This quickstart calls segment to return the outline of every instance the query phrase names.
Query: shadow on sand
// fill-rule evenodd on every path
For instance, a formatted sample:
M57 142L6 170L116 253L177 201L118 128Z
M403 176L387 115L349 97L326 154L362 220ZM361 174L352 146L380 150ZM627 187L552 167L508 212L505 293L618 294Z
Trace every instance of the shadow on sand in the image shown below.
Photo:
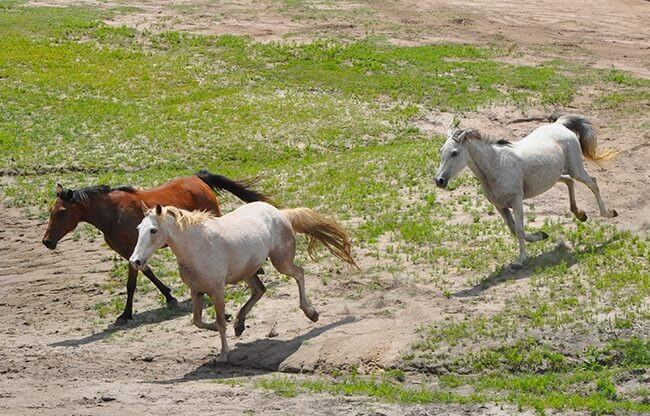
M130 321L127 325L121 326L116 326L112 324L102 331L79 339L70 339L50 344L50 346L59 346L76 347L103 340L115 333L141 326L159 323L181 316L191 313L191 300L187 299L178 303L177 307L173 309L163 307L134 314L134 319Z
M491 274L474 287L456 292L452 296L459 297L468 297L480 295L483 291L507 281L524 279L529 277L538 270L556 266L564 262L570 267L577 263L576 257L588 252L599 253L614 240L610 239L592 250L586 250L573 252L563 243L558 243L553 250L528 259L523 269L519 270L513 270L508 266L503 267Z
M297 351L304 342L320 335L334 328L357 321L354 317L349 316L340 320L321 327L315 328L304 334L289 340L281 340L269 338L260 339L246 343L239 343L231 349L228 363L215 363L215 359L210 359L200 366L178 379L167 380L154 382L160 384L172 384L196 380L211 379L223 379L247 375L261 374L278 371L281 364L289 357Z

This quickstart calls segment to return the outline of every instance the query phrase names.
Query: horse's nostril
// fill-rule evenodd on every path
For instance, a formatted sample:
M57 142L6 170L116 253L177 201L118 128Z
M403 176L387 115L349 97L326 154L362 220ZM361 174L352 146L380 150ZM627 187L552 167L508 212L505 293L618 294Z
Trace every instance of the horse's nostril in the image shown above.
M135 259L137 260L134 260L134 264L137 266L140 266L141 265L141 261L139 259Z
M55 245L50 239L43 239L42 242L47 248L52 249L56 246Z

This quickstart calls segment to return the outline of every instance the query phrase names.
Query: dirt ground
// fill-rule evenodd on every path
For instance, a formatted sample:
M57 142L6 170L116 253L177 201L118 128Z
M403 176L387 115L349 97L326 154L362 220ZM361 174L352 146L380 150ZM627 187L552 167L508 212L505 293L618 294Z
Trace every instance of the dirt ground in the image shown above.
M253 310L245 333L237 340L229 327L233 366L214 367L211 361L218 343L217 335L191 326L188 299L183 297L179 311L170 314L162 313L153 293L136 294L136 318L126 329L97 324L94 304L108 299L100 287L112 265L112 253L98 241L65 239L53 253L40 244L45 224L28 218L22 210L8 209L0 219L0 414L94 415L113 414L128 410L128 414L241 414L249 409L261 414L425 415L430 414L514 414L516 408L491 406L402 406L379 403L370 399L309 394L286 399L269 392L220 383L234 377L249 376L252 381L271 372L303 373L357 365L362 373L395 366L416 338L418 324L431 323L505 301L497 286L468 297L446 297L437 289L413 284L398 273L388 289L356 300L344 295L346 280L336 280L336 271L309 264L308 291L321 316L314 325L300 311L294 282L278 282ZM551 1L470 1L448 0L356 3L342 2L320 7L325 11L320 21L298 18L291 10L279 12L276 3L245 0L221 3L206 1L82 1L48 0L31 4L90 4L100 7L135 6L134 12L117 15L111 24L132 26L142 30L178 29L201 33L245 34L260 40L306 40L317 34L363 35L370 29L404 45L444 41L516 44L519 52L518 63L532 63L555 56L600 66L621 68L643 77L650 77L650 28L642 17L650 15L650 3L631 1L557 2ZM642 235L650 231L650 170L650 133L638 127L645 120L620 120L615 112L593 111L588 114L600 128L600 144L624 150L604 171L593 165L587 167L597 176L605 200L621 214L613 223ZM524 115L512 108L498 107L463 116L463 124L510 138L521 138L540 122L510 123L517 118L546 114L545 110L531 110ZM560 185L532 201L539 221L548 216L569 222L566 189ZM431 113L417 123L423 131L441 132L451 123L451 114ZM598 211L593 197L584 186L577 186L578 203L593 217ZM592 91L582 91L568 111L587 112ZM366 24L355 24L353 10L370 10ZM447 289L454 292L473 288L461 278ZM509 285L510 292L526 286L526 278ZM325 272L334 276L326 286L318 277ZM362 267L372 266L372 259L363 259ZM341 13L325 13L334 7Z
M650 2L630 0L574 2L515 0L421 0L377 1L367 2L343 1L331 2L319 1L287 2L268 0L211 1L207 0L33 0L28 4L61 6L75 4L106 8L128 7L128 12L118 14L106 23L118 26L124 25L142 30L181 30L195 33L246 35L261 41L307 41L317 37L362 37L368 35L383 35L393 42L404 46L437 42L484 43L514 48L522 55L516 61L529 64L554 57L587 63L600 67L622 69L643 77L650 77L650 26L646 23L650 12Z

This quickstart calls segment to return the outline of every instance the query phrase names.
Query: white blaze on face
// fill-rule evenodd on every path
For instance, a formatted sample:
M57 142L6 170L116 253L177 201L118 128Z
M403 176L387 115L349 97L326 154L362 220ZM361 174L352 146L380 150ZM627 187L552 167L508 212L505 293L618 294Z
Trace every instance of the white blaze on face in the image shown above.
M138 226L138 240L135 248L129 260L132 267L138 270L142 270L146 265L148 258L157 250L165 245L165 237L159 228L159 220L157 216L151 215L147 215Z
M452 138L453 133L450 133L449 137L440 150L440 166L435 176L436 184L445 188L449 181L455 177L467 164L468 154L464 141L458 142Z

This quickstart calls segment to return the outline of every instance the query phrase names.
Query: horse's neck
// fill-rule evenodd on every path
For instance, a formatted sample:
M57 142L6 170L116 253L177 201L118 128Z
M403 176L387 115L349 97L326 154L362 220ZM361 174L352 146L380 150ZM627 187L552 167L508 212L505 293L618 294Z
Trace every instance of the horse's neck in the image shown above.
M168 235L167 244L177 258L178 262L182 264L191 264L193 256L196 254L196 250L194 249L196 241L202 232L202 225L194 225L182 230L175 220L168 218L166 226L168 231Z
M492 144L479 140L468 140L468 149L469 155L468 166L470 169L478 178L484 184L489 183L498 164L498 155Z
M106 234L110 233L114 223L115 223L115 211L116 207L109 198L104 195L100 196L96 196L89 199L86 203L82 214L80 220L88 223L94 226L103 233Z

